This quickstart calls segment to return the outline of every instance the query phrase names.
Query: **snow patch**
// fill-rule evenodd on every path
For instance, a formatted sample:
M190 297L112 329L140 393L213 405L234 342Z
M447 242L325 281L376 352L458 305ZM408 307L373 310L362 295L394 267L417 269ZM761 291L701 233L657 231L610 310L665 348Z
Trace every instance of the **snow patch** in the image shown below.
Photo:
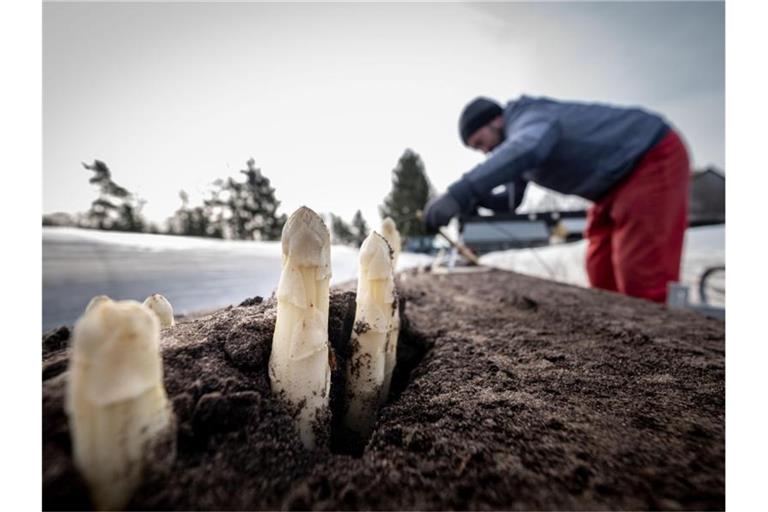
M168 299L178 315L238 304L245 299L256 295L270 296L277 286L281 267L281 242L241 241L162 235L110 232L72 228L43 227L43 330L64 324L71 325L81 314L92 297L103 294L116 300L127 299L141 300L154 293L160 293ZM331 249L332 269L332 285L357 278L358 250L347 246L334 245ZM401 253L397 267L398 271L431 263L432 257L419 254Z
M516 249L489 253L481 256L480 262L485 265L584 287L588 287L589 283L585 268L587 243L585 239L577 242L530 249ZM690 301L694 303L700 302L698 288L701 275L706 268L725 265L725 225L689 228L686 232L681 269L681 282L691 287ZM725 277L721 274L713 277L711 285L723 290L723 293L711 293L710 304L717 306L724 306Z

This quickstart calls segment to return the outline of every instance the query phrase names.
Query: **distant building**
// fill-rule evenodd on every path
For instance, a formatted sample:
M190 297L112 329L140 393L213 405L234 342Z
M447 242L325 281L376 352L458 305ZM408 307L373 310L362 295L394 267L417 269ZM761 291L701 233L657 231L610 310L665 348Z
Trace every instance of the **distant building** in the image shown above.
M436 244L434 236L408 236L405 242L403 250L406 252L430 254L437 253L438 247Z
M689 226L698 226L725 223L725 175L712 167L692 173L690 180L689 203Z
M464 219L462 225L462 242L478 254L501 250L517 248L538 247L550 244L553 233L566 241L574 241L582 238L586 220L586 211L569 211L563 212L552 211L545 212L522 214L501 214L493 216L477 216Z
M493 251L515 248L532 247L540 246L549 244L550 233L547 224L543 221L532 221L525 218L518 220L492 220L467 222L462 233L463 243L469 247L476 253L480 254Z
M570 242L582 239L586 224L586 210L576 211L554 210L528 213L498 214L491 216L473 216L462 220L462 242L478 254L501 250L542 246L564 241ZM692 173L690 181L689 198L689 226L699 226L725 223L725 179L722 173L712 168ZM541 204L555 205L557 196L552 196Z

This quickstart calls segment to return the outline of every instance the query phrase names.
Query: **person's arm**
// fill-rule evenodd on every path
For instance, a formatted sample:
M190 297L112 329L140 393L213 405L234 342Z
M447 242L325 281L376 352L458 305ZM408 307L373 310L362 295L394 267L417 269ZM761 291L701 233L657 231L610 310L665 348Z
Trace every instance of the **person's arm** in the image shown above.
M533 112L525 114L514 122L514 127L508 127L508 138L498 146L485 161L479 164L460 179L448 187L448 191L458 203L463 211L467 211L477 205L480 198L488 195L492 189L499 185L520 180L523 172L539 165L549 156L559 137L559 128L556 118L544 113Z
M527 184L526 180L520 178L514 182L506 184L505 190L497 193L490 193L479 198L477 202L477 206L486 208L498 213L514 212L522 202Z

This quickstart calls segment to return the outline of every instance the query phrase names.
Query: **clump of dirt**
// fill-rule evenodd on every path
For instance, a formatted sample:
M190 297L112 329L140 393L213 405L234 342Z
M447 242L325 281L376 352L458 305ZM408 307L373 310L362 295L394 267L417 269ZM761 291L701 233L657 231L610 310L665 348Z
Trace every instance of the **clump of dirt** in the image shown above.
M390 401L381 409L370 440L356 458L342 438L332 437L330 449L303 450L288 410L270 393L267 369L275 317L275 299L255 301L182 322L162 332L165 383L179 422L178 456L169 477L144 484L129 506L139 509L724 509L724 323L606 292L577 288L501 271L440 275L411 272L398 276L403 322ZM43 500L45 509L80 509L89 507L85 486L73 467L63 397L66 373L66 337L61 334L43 353ZM333 348L331 409L339 411L354 319L354 293L336 290L331 297L329 336Z

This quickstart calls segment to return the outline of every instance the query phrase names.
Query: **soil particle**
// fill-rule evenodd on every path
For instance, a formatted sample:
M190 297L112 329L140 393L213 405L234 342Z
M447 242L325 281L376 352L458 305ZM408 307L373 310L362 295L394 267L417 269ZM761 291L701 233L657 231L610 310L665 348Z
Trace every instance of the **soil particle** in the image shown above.
M399 276L402 328L391 395L378 414L371 437L358 457L343 454L345 439L331 438L331 449L303 450L288 408L270 392L267 369L276 307L273 299L222 310L205 317L184 320L163 332L162 347L166 387L178 421L176 464L165 479L144 484L129 506L134 509L633 509L724 509L724 323L606 292L582 289L501 271L447 275L414 272ZM63 396L67 376L65 342L48 342L52 349L44 349L43 416L43 504L45 509L87 508L89 502L84 484L73 467ZM354 320L354 292L333 291L330 303L329 337L333 350L331 410L337 422Z
M361 321L357 321L354 325L354 333L359 336L360 335L364 334L369 331L371 327L367 322Z
M260 304L263 302L263 298L259 296L257 296L250 298L246 299L238 305L240 306L238 307L246 307L255 306Z
M43 348L43 355L44 357L53 352L65 349L68 345L71 334L69 327L65 326L60 326L62 327L55 328L43 334L43 338L42 342Z

